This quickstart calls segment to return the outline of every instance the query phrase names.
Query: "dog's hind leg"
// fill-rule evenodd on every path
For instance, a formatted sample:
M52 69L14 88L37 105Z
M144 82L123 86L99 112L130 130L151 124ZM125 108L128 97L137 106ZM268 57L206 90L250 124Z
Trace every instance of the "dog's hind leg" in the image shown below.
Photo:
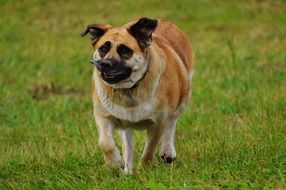
M141 158L141 163L143 166L147 166L152 164L155 152L158 145L160 141L160 137L161 138L164 126L164 125L158 125L158 126L147 129L147 138L145 144L144 150L142 155ZM163 123L165 124L165 122Z
M124 171L126 173L131 173L132 171L134 156L134 148L132 142L132 133L131 129L122 129L121 131L122 143L122 147L123 157L125 162Z
M164 129L162 137L161 153L160 151L161 157L165 163L172 163L176 158L176 151L174 145L174 138L176 126L177 117L173 117L169 122Z
M115 144L115 142L113 136L113 132L114 124L108 119L100 116L96 116L96 121L99 133L99 145L101 148L103 152L105 162L107 166L113 169L123 169L124 165L124 161L121 156L119 151Z
M161 157L165 163L172 163L176 158L176 151L174 145L174 137L175 133L176 125L177 120L180 115L185 107L186 107L191 98L191 89L190 89L188 97L181 105L177 110L169 121L164 129L162 137L161 152L160 151ZM192 73L194 72L191 72L190 76L190 80L191 82Z

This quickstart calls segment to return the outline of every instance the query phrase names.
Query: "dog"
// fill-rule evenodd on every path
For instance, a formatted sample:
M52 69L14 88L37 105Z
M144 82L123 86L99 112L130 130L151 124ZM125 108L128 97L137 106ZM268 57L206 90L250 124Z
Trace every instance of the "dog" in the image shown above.
M161 140L161 157L165 163L172 163L176 158L176 153L174 145L174 138L176 123L179 116L190 99L193 74L194 70L194 53L185 33L173 24L165 19L150 19L144 17L138 20L130 22L120 27L113 27L107 24L98 25L94 24L88 25L86 29L81 35L83 36L90 34L94 51L91 62L95 67L93 73L93 95L94 115L99 134L99 145L103 153L105 162L109 168L120 169L127 173L132 172L134 156L134 146L132 143L132 129L144 129L148 132L143 153L141 157L141 165L146 166L151 165L158 145ZM122 141L122 157L115 143L113 136L114 129L120 129Z

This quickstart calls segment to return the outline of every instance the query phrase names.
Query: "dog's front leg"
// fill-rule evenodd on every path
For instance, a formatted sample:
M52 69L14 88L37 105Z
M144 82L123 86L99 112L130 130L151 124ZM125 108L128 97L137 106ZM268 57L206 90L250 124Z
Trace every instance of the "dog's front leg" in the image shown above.
M160 141L161 136L162 136L164 125L165 123L162 124L157 126L156 127L147 129L147 138L145 144L144 150L142 155L141 158L141 164L144 166L148 166L152 164L155 152L156 152L156 149Z
M124 162L117 147L116 148L115 142L113 137L113 133L114 125L112 121L106 118L100 116L96 116L95 119L97 124L99 135L99 145L101 148L103 152L105 162L107 166L113 169L119 169L124 167Z
M134 148L132 142L132 133L131 129L122 129L121 132L122 141L122 145L123 157L125 162L124 171L126 173L131 173L132 171L134 156Z

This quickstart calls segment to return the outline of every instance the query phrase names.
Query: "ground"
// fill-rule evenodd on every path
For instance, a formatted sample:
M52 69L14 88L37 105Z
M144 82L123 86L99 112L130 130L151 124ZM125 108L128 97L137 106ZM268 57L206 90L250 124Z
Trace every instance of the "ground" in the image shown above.
M193 0L172 1L168 0L152 1L139 0L109 1L51 1L37 0L10 1L0 0L0 184L0 189L149 189L153 190L166 189L286 189L286 47L286 13L286 1L269 1L259 0L244 1ZM136 161L133 175L125 175L109 170L104 164L103 157L97 143L98 135L92 114L91 87L92 66L89 62L92 51L89 39L80 37L80 33L91 23L108 23L118 26L143 16L168 19L184 30L192 43L196 56L196 67L194 76L192 101L178 122L176 136L177 161L173 164L167 166L157 157L153 168L143 170L138 163L143 147L145 132L135 133Z

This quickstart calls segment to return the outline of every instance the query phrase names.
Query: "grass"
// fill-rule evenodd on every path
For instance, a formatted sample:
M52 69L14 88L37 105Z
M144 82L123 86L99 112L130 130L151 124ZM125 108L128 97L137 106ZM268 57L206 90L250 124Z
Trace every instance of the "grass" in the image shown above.
M206 1L174 1L166 0L156 1L130 0L105 2L99 1L90 2L74 1L8 1L0 0L0 143L0 189L149 189L153 190L166 189L286 189L286 43L285 35L286 5L285 1ZM133 175L124 175L109 170L104 164L101 152L97 144L97 131L92 114L91 87L92 66L88 63L92 52L89 40L78 36L89 23L109 23L115 25L120 25L143 16L168 18L187 33L196 53L196 67L193 91L193 100L178 122L176 138L177 160L173 165L165 165L157 158L154 168L145 170L138 166L138 160L143 148L144 134L139 132L135 133L136 161Z

